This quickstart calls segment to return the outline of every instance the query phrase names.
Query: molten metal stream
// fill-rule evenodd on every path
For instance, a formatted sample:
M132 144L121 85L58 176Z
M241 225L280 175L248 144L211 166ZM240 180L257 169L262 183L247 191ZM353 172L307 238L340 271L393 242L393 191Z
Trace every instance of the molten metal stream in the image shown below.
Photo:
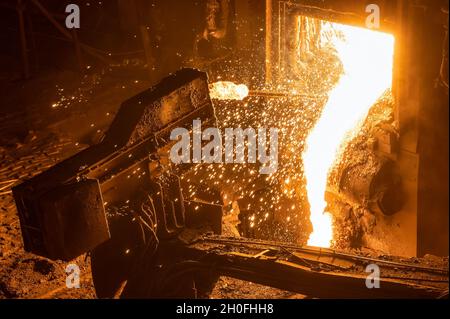
M242 100L249 95L249 90L247 86L243 84L239 84L239 85L229 81L219 81L209 85L210 95L211 99L226 100Z
M324 107L321 116L308 136L305 150L303 154L304 168L308 198L310 205L310 218L313 229L308 241L308 246L329 247L333 239L332 218L326 210L326 202L324 197L329 173L340 157L340 153L354 134L358 132L371 107L386 90L391 87L392 79L394 39L392 35L360 28L333 23L323 23L322 34L327 36L330 45L334 47L343 66L344 72L337 84L329 93L328 101Z

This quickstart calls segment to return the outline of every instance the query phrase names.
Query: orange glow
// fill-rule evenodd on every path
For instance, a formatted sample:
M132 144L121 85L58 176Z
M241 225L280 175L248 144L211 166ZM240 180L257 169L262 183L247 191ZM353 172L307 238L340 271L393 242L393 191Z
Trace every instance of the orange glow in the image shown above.
M226 81L221 81L210 84L210 96L212 99L227 100L242 100L249 95L249 90L247 86L243 84L238 85L232 82Z
M330 247L333 239L332 216L326 210L325 194L329 172L339 160L340 153L351 139L359 130L371 107L392 84L392 79L394 44L394 39L392 35L365 29L333 23L323 22L321 38L334 48L343 66L344 72L337 84L328 94L328 101L324 107L320 117L307 138L305 151L303 153L304 168L308 198L310 205L310 218L313 228L308 241L308 245L322 247Z

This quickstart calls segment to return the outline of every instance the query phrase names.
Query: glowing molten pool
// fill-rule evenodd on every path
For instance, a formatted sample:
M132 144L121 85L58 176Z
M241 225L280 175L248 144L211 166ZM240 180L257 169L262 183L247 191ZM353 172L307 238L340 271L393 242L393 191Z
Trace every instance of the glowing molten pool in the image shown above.
M344 72L337 84L329 93L328 101L324 107L320 117L307 138L307 142L303 157L308 199L310 206L310 218L313 228L308 241L308 245L322 247L330 247L333 238L332 217L326 210L325 194L329 172L339 158L340 153L354 134L358 132L371 107L386 90L391 87L393 66L394 39L392 35L360 28L333 23L323 23L321 33L334 48L343 66Z

